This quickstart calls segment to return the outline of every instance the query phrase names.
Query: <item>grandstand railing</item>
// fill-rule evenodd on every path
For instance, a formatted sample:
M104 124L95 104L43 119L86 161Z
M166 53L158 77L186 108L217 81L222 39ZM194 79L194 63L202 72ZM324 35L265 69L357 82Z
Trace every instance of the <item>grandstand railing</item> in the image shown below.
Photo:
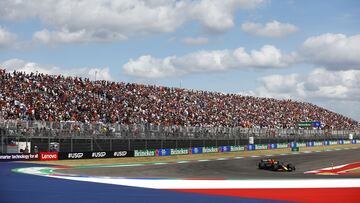
M339 130L331 129L319 129L315 128L309 129L294 129L296 128L284 129L254 128L228 127L197 127L175 126L162 126L147 124L135 124L131 125L117 124L91 123L84 123L72 121L57 122L37 121L13 120L0 120L0 135L13 136L42 137L58 137L65 138L72 137L76 138L103 137L121 138L142 139L165 139L169 138L188 139L211 139L216 138L227 139L244 138L252 136L257 137L271 138L278 137L298 137L316 136L339 137L346 137L350 134L356 135L360 135L360 129L343 129Z
M243 145L249 143L249 137L254 137L255 144L280 143L295 141L303 142L308 141L316 141L344 139L348 139L351 133L355 139L360 139L360 130L350 129L335 130L323 129L280 129L252 128L250 129L237 127L233 128L225 127L195 127L173 126L161 126L145 124L130 125L114 124L93 123L67 122L53 122L10 120L0 120L0 153L5 153L8 144L14 142L31 142L31 150L36 146L43 150L50 150L50 143L55 142L60 143L60 150L66 152L127 150L142 149L167 148L180 148L210 146Z

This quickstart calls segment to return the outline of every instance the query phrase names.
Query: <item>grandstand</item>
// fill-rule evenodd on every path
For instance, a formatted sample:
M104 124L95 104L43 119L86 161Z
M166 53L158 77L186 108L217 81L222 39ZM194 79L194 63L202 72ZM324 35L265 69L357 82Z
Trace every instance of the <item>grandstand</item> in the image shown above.
M312 139L325 139L316 135L333 136L332 138L345 137L352 132L356 134L359 126L358 122L349 118L309 103L300 102L289 100L280 100L222 93L128 83L105 81L92 81L88 78L70 77L59 75L48 75L40 73L7 72L0 68L0 128L3 135L21 135L32 136L32 141L43 148L47 147L48 143L55 141L63 142L67 152L77 149L92 151L97 150L112 150L116 147L128 149L162 147L216 146L225 145L231 142L237 144L246 143L248 136L255 135L258 143L269 143L275 140L283 139L288 140L290 135L295 136L299 139L306 139L306 136L312 136ZM317 121L322 124L316 129L299 129L297 124L304 121ZM106 138L116 138L123 139L117 144L113 143ZM75 138L85 138L76 146ZM136 144L138 139L146 139Z
M148 86L140 84L122 83L107 81L91 81L87 78L69 77L33 73L27 74L19 72L7 73L1 69L0 76L0 97L1 115L6 121L11 119L51 121L78 121L86 123L95 122L129 124L142 124L147 123L156 125L173 126L232 127L257 128L295 128L298 122L307 121L320 121L324 128L339 129L350 129L357 126L359 122L309 103L299 102L288 100L280 100L203 91L198 91L176 88L172 88L157 86Z

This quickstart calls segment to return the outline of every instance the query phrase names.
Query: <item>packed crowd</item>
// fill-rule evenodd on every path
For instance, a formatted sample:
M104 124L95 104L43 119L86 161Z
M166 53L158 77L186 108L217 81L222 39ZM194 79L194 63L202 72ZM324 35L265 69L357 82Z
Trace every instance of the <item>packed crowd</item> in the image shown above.
M67 77L60 75L48 75L40 73L34 73L28 74L20 72L9 73L0 68L0 117L7 119L41 120L46 121L70 121L116 123L126 124L143 123L168 126L177 125L186 126L227 127L264 128L289 128L296 127L297 123L303 121L320 121L324 127L339 129L349 129L359 125L356 121L312 104L287 100L279 100L268 98L261 98L231 94L225 94L213 92L188 90L186 89L107 81L102 80L92 81L86 78L72 77Z

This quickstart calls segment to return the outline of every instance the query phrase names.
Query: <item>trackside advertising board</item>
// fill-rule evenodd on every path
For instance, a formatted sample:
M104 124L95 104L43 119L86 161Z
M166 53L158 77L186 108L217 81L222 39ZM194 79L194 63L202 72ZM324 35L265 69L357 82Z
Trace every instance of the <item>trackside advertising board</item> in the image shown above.
M205 153L214 153L218 152L218 148L216 147L203 147L202 152Z
M195 148L191 148L190 152L192 153L190 154L201 154L204 152L202 150L204 149L201 147L193 147Z
M59 160L74 159L84 159L103 158L108 158L127 157L132 157L134 156L134 152L133 151L129 151L123 150L125 151L111 151L93 152L58 152Z
M323 146L323 142L314 142L314 146Z
M184 155L189 154L189 149L187 148L176 148L174 149L170 149L170 155Z
M245 146L230 146L230 150L231 152L240 151L244 151L245 150Z
M329 141L329 145L334 145L338 144L338 141Z
M306 147L306 143L302 142L298 143L297 142L297 147Z
M351 140L345 140L344 139L343 144L351 144Z
M11 154L0 154L0 161L34 161L39 160L39 154L28 154L18 153L15 153Z
M58 152L40 152L39 155L39 160L42 161L47 161L58 160Z
M171 150L167 148L168 149L156 149L156 156L170 156L171 154Z
M306 144L307 147L313 147L314 146L314 142L312 141L308 142Z
M219 148L219 152L230 152L230 146L220 146Z
M290 142L289 144L289 148L292 148L297 147L297 143L295 142Z
M277 149L277 144L275 143L271 143L273 144L268 144L268 149Z
M268 144L255 144L255 150L264 150L268 149Z
M155 150L134 150L134 157L148 157L155 156L156 152Z
M246 150L250 151L255 150L255 145L253 144L249 144L247 145L246 146Z
M277 148L279 149L284 148L288 148L288 143L277 143Z

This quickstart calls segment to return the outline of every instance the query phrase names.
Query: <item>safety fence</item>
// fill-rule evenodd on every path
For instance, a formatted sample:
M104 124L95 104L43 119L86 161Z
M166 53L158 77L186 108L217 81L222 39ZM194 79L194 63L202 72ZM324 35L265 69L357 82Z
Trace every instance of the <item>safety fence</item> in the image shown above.
M308 147L337 145L348 144L360 144L360 139L346 140L340 139L342 140L309 141L307 142L293 142L281 143L259 144L235 145L216 146L204 147L176 148L162 148L158 149L136 150L108 151L82 152L47 152L33 153L21 154L17 153L11 154L0 154L0 161L18 161L22 160L33 161L65 160L70 159L83 159L106 158L135 157L143 157L166 156L212 153L225 152L254 151L252 150L267 150L274 149L289 148L293 149L299 147Z
M91 137L100 138L118 138L141 139L167 139L172 138L176 139L180 138L185 139L201 139L212 139L216 138L227 139L232 139L249 136L263 137L306 136L346 136L350 134L356 135L360 134L360 129L340 129L302 128L277 129L263 128L220 127L200 127L178 126L164 126L148 124L135 124L131 125L117 124L91 123L84 123L72 121L60 122L31 121L15 120L0 120L0 135L13 136L42 137L55 137L66 138L70 137L79 138L87 138Z

